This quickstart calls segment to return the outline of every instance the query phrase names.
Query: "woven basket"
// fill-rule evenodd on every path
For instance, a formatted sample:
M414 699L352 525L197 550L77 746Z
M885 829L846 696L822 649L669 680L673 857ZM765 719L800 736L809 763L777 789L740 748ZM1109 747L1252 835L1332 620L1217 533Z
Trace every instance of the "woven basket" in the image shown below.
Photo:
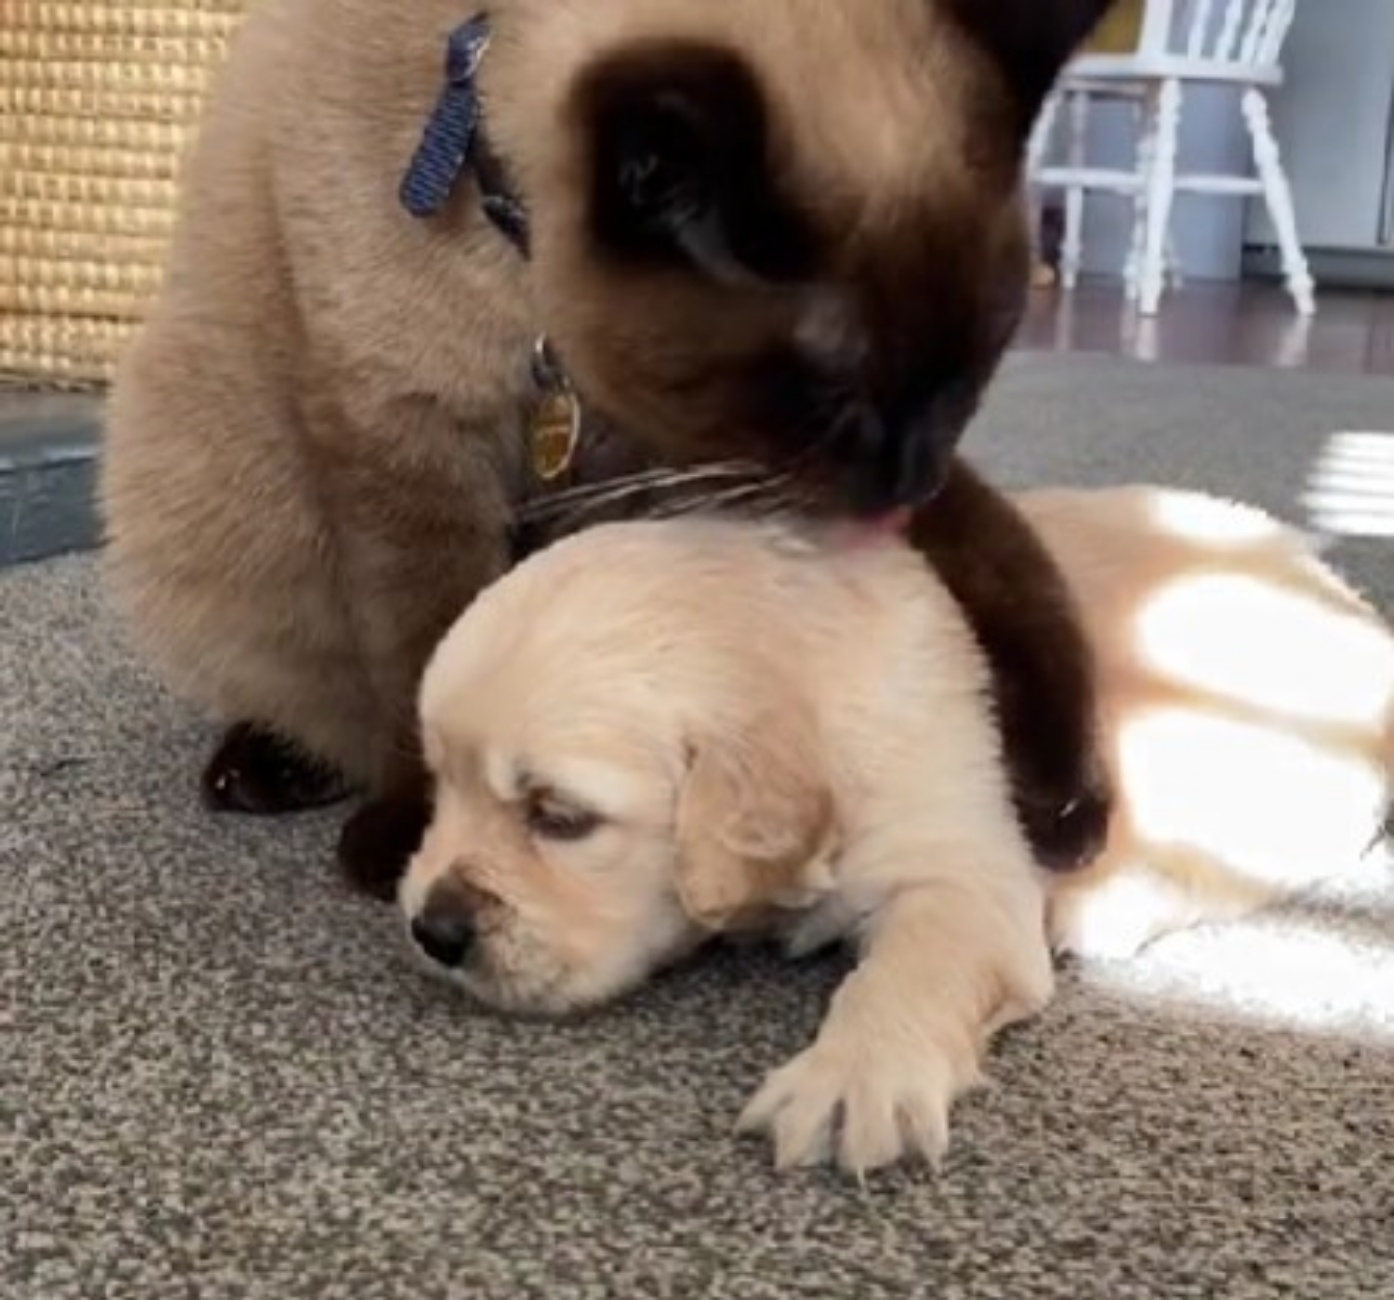
M0 0L0 379L40 386L96 385L109 378L117 357L159 281L174 212L177 172L228 37L249 0Z
M1086 45L1085 50L1091 54L1123 54L1135 51L1139 43L1143 21L1145 0L1116 0L1111 9L1105 13Z

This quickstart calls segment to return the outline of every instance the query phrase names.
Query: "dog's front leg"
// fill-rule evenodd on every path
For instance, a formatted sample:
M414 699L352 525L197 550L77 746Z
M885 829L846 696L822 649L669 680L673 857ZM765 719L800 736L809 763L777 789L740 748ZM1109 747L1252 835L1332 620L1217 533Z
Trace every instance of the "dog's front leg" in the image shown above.
M770 1135L780 1169L831 1161L856 1176L911 1155L938 1162L948 1145L948 1113L955 1098L978 1082L983 1051L994 1030L1039 1011L1052 995L1053 977L1042 925L1040 896L1028 874L1017 888L1006 882L972 883L974 867L965 865L965 882L937 882L901 889L874 913L863 934L863 960L837 991L814 1043L768 1077L739 1120L740 1130Z

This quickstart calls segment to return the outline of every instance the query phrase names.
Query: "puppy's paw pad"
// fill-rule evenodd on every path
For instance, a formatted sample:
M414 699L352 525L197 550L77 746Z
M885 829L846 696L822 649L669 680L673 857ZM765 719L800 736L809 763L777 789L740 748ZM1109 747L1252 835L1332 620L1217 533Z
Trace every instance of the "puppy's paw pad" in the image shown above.
M737 1124L738 1132L767 1135L772 1140L776 1167L782 1170L831 1162L856 1177L907 1158L917 1158L937 1166L949 1146L949 1109L955 1096L977 1080L976 1064L957 1069L949 1055L932 1042L890 1045L862 1043L849 1048L821 1040L770 1074L743 1112Z

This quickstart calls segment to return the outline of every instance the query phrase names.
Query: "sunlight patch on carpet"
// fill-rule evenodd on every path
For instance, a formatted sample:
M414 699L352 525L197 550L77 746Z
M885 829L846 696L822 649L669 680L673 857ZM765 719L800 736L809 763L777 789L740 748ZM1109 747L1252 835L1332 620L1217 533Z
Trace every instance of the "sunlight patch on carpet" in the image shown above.
M1198 1010L1263 1027L1394 1046L1394 869L1375 858L1368 870L1307 901L1242 921L1217 924L1164 938L1132 960L1083 965L1080 976L1085 984L1109 988L1140 1002L1187 1011Z
M1368 431L1340 431L1331 435L1316 462L1301 502L1313 527L1331 535L1355 538L1394 538L1394 432Z

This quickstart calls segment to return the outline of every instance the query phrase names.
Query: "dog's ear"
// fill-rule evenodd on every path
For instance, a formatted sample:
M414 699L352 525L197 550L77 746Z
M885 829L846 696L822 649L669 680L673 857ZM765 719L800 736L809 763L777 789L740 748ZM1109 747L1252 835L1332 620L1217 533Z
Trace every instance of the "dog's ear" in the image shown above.
M961 25L1001 68L1018 114L1021 134L1028 132L1048 93L1067 61L1095 29L1116 0L947 0L947 7Z
M779 711L738 736L707 736L693 745L688 773L680 796L677 818L678 867L677 886L681 904L695 922L715 931L729 926L744 914L783 900L793 900L818 884L809 872L834 852L836 832L834 802L823 773L811 726L792 711Z

